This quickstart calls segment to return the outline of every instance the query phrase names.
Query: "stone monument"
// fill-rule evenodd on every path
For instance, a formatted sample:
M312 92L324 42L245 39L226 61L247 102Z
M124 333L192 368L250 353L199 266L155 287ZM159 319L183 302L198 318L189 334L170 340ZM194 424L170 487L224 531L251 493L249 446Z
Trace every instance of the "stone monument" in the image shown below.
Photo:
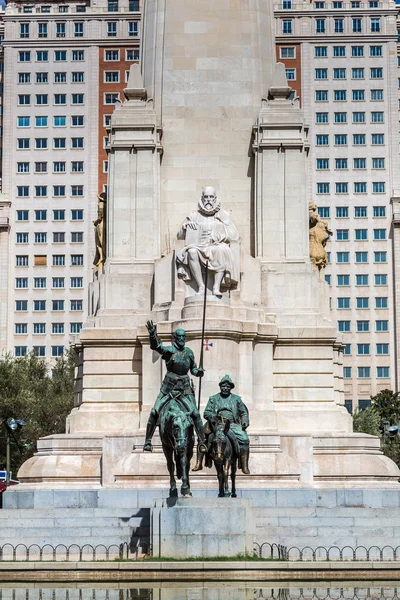
M287 83L283 64L275 64L273 2L224 3L170 0L147 0L143 26L143 64L131 66L124 102L116 105L109 128L109 177L108 182L106 260L90 287L90 314L83 329L77 380L77 403L67 421L67 433L38 440L38 453L20 468L21 491L55 489L146 490L148 502L169 486L160 443L156 439L152 453L142 451L149 414L165 374L165 362L151 350L144 322L154 320L161 343L169 344L175 329L183 328L195 356L200 354L205 260L209 263L205 352L201 412L224 374L229 373L250 413L250 474L238 476L237 487L248 492L276 487L305 488L362 488L398 486L399 469L381 453L377 437L352 433L352 420L344 406L341 341L330 316L327 287L310 259L309 208L307 194L308 127ZM192 490L215 490L215 474L205 470L191 473Z

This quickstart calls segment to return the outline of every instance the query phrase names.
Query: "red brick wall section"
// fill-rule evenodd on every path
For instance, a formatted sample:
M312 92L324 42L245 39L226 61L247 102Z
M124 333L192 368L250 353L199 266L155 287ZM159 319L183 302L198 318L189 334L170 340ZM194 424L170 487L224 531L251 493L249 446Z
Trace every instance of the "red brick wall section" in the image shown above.
M302 66L301 61L301 44L276 44L276 51L277 61L283 63L286 68L292 68L296 69L296 77L295 81L290 81L288 82L291 88L295 90L295 94L301 98L302 83L301 80L302 71L301 70ZM295 47L295 58L293 59L281 58L280 53L280 47Z

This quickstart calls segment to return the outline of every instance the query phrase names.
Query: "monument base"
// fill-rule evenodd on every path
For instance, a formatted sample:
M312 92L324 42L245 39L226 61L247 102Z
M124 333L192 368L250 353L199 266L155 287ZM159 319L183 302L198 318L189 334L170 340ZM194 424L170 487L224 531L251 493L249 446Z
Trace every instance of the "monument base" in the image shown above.
M235 499L230 503L228 499L194 498L180 498L157 499L152 514L151 540L154 557L173 557L177 559L184 559L198 557L204 558L245 556L253 553L255 529L255 520L251 499Z

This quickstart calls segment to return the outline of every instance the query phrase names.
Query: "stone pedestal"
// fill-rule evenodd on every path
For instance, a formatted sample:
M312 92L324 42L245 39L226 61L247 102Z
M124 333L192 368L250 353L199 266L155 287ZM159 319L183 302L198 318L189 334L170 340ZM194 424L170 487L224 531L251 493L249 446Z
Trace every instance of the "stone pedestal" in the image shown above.
M252 555L255 530L255 520L251 499L223 499L185 498L171 499L158 499L152 512L151 533L153 557L172 557L178 559L183 559L196 557L209 558L226 556L231 558L241 555Z

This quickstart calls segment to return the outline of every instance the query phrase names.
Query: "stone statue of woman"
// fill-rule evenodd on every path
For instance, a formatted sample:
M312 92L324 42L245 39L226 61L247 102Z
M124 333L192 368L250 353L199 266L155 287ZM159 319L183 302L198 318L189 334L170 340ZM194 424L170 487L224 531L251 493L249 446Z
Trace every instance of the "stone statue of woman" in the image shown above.
M313 202L309 202L309 249L311 262L320 270L326 267L328 256L325 247L329 237L332 233L329 229L328 222L322 219L318 213L316 204Z
M98 218L93 222L95 229L95 239L96 251L93 263L95 270L101 269L105 261L106 256L105 253L105 237L106 215L106 193L104 192L97 196L98 198Z

